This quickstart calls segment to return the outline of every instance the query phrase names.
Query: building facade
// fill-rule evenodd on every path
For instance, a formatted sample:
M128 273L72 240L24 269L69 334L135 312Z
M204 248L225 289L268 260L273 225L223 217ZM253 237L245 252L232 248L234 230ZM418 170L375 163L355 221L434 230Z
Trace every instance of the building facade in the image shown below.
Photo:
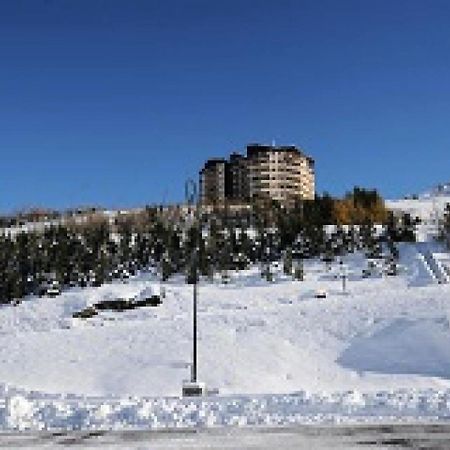
M249 201L249 189L248 168L247 159L241 154L235 152L230 155L228 166L228 175L227 179L228 183L228 198L237 201Z
M207 161L200 173L201 199L203 203L220 203L226 200L244 203L257 199L270 199L278 201L283 204L288 204L300 199L305 200L313 200L315 193L315 177L314 160L305 154L295 146L281 146L254 144L248 144L246 156L233 152L228 160L222 159L212 159Z
M227 197L228 190L227 188L228 162L222 158L215 158L207 161L200 173L200 181L199 186L201 201L204 203L213 203L217 202L219 203L224 202Z

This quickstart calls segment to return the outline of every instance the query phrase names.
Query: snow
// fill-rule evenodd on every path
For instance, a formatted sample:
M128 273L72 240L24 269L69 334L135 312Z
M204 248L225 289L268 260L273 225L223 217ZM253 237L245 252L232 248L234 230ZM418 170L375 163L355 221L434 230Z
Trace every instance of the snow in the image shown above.
M414 217L428 218L433 215L434 212L440 212L444 211L445 205L450 202L450 195L444 195L446 196L432 197L434 196L426 197L420 197L417 199L386 200L386 206L390 209L406 211Z
M348 255L343 260L347 273L347 285L344 293L337 261L328 272L323 262L311 259L305 262L305 281L292 281L278 269L273 284L261 279L257 268L232 274L229 284L202 281L198 288L199 378L215 395L194 399L180 399L182 382L190 377L191 353L192 287L184 283L183 277L176 277L162 285L152 273L141 273L125 282L113 282L97 288L71 289L54 298L28 298L16 306L8 305L0 308L0 430L181 428L227 426L265 426L318 423L448 420L450 415L450 283L444 283L450 264L450 255L440 244L430 241L435 225L435 211L450 200L442 191L439 196L425 195L416 200L390 201L387 206L408 211L425 219L419 231L420 243L400 245L400 269L398 277L386 277L380 269L368 279L361 276L368 260L360 253ZM123 311L101 311L91 319L75 319L73 314L102 301L120 299L142 300L165 291L162 305ZM326 291L326 298L316 298L317 291Z
M384 324L381 328L367 336L355 339L352 343L341 355L338 360L342 366L352 368L359 371L383 373L388 374L419 374L434 377L448 377L450 373L450 348L448 344L450 340L449 322L447 318L437 319L427 319L415 320L399 318L394 320L389 324Z
M305 262L305 282L292 281L279 272L273 284L262 280L256 268L232 275L230 284L202 282L199 287L199 377L210 389L219 388L219 394L202 399L180 399L182 381L189 377L191 354L192 288L180 276L165 284L166 297L162 305L118 312L102 311L91 319L73 319L73 313L104 300L140 298L159 292L161 286L152 273L143 273L125 283L116 282L96 288L73 289L53 298L30 298L15 306L5 306L0 309L0 380L4 384L0 392L0 429L97 428L137 428L308 423L360 420L374 421L389 418L448 417L450 402L450 306L448 302L450 285L436 283L420 258L421 245L405 244L400 246L402 272L398 277L377 276L362 278L361 273L366 263L362 254L347 255L343 260L348 270L347 292L343 292L337 262L328 273L323 262L315 260ZM441 261L448 261L447 253L435 243L426 248ZM321 289L326 290L328 298L318 299L313 294Z
M450 391L425 390L421 391L412 390L382 391L375 393L361 393L357 391L346 391L332 394L322 393L313 394L302 391L284 395L230 396L225 397L184 399L174 398L86 398L74 396L56 396L28 394L3 386L5 400L0 407L0 430L45 430L66 429L70 430L107 429L116 430L139 429L185 429L203 427L234 426L260 426L267 427L306 424L321 424L381 422L387 418L392 422L445 420L449 418Z

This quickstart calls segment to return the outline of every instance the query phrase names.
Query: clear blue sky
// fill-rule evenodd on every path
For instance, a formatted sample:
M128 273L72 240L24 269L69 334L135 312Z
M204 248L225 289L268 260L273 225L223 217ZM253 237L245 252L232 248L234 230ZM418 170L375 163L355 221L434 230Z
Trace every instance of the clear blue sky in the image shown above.
M233 149L243 149L248 142L298 144L316 159L318 190L340 195L355 184L378 188L388 198L419 191L450 178L450 2L446 0L347 1L295 0L6 0L0 2L0 213L34 205L61 208L89 204L123 207L183 199L185 178L195 177L206 157L227 155Z

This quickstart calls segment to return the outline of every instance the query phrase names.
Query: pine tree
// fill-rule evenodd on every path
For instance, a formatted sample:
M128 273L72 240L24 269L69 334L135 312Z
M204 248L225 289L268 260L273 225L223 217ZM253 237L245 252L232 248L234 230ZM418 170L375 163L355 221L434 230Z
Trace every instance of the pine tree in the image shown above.
M440 233L441 239L445 242L448 249L450 249L450 203L447 203L445 207L443 220L440 229Z
M304 264L303 259L300 258L299 260L295 262L294 269L294 279L298 281L303 281L304 279Z
M172 276L173 272L168 253L165 253L162 258L161 260L160 267L161 279L162 281L166 281Z
M293 263L292 248L288 247L285 251L283 257L283 271L285 275L287 275L291 276L293 273Z
M401 241L404 242L415 242L416 240L416 228L417 222L413 221L409 213L404 213L402 217L402 232Z

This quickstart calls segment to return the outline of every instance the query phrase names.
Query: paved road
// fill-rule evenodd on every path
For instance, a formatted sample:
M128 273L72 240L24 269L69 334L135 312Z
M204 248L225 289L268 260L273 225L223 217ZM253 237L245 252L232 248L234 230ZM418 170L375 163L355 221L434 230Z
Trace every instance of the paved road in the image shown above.
M109 449L176 449L189 450L206 449L299 450L306 449L311 450L331 449L335 450L368 449L421 449L446 450L450 449L450 424L421 425L338 426L331 427L303 426L288 428L236 428L192 430L144 431L110 432L82 432L0 433L0 448L17 449L56 448Z

